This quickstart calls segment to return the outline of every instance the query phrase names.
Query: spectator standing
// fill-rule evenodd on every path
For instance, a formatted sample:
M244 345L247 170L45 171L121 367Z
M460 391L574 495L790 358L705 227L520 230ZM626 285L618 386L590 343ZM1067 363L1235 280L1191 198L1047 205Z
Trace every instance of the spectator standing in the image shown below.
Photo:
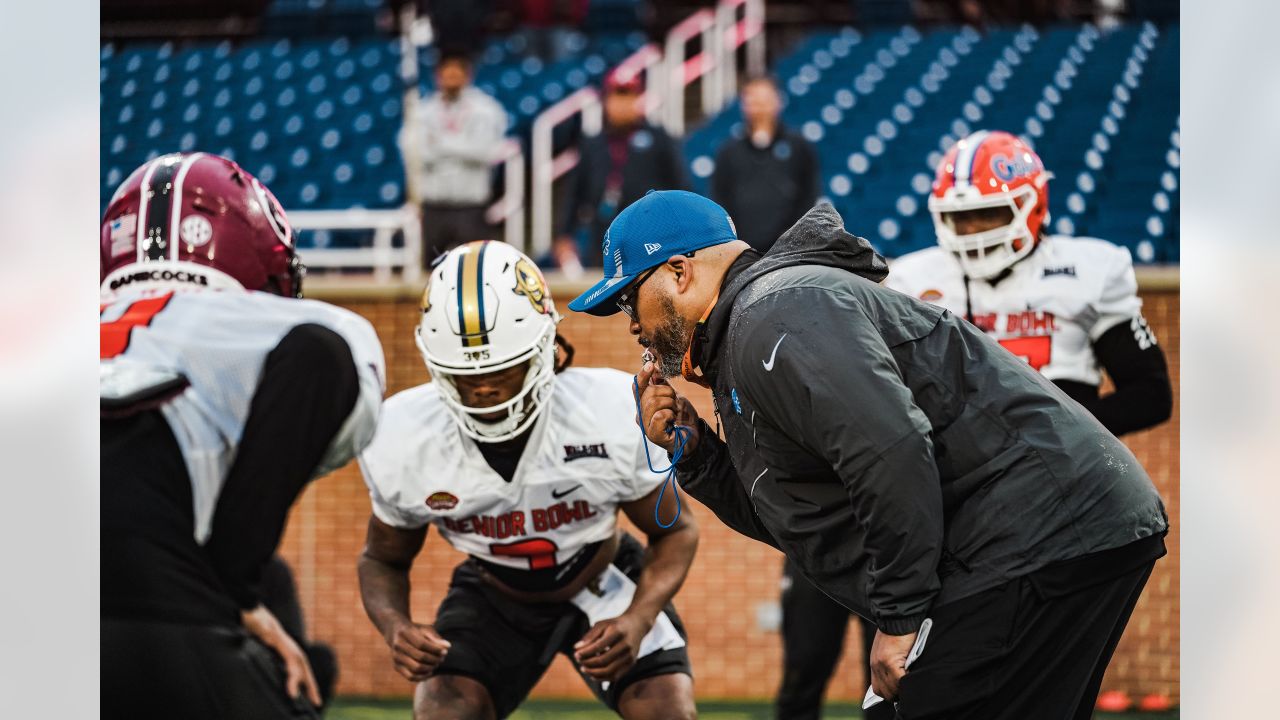
M473 67L469 58L459 51L444 51L435 71L437 92L420 104L415 120L408 126L418 142L417 177L423 212L424 265L428 266L438 256L455 246L476 240L490 238L493 230L484 215L491 198L491 160L507 126L507 113L493 98L471 85Z
M712 198L724 208L734 220L740 238L760 252L766 252L777 238L816 203L819 192L819 163L813 146L799 134L780 123L781 99L775 83L765 76L747 80L740 91L744 127L722 145L717 154L711 189Z
M599 267L601 263L600 246L606 229L618 213L651 189L689 189L690 185L680 145L663 130L648 123L644 117L642 85L638 76L624 77L615 72L605 78L604 129L600 134L582 138L578 166L570 175L559 234L554 251L555 260L564 271L574 274L584 265Z

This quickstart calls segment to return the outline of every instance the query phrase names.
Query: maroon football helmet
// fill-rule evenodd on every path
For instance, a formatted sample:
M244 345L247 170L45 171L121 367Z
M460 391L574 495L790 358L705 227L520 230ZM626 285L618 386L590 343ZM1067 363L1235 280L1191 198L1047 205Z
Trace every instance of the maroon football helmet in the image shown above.
M232 161L216 155L201 153L172 153L149 161L133 172L115 192L107 208L101 228L100 249L100 275L103 293L127 287L184 287L192 284L217 288L239 287L299 298L304 269L294 248L294 234L278 201L266 187Z

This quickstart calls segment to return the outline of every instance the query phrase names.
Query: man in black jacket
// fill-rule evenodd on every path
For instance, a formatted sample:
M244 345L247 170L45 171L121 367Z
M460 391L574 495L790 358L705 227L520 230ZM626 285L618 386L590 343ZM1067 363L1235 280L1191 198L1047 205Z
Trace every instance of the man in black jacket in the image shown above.
M765 252L781 234L813 206L819 196L819 163L814 148L804 137L781 124L779 117L781 103L777 87L769 77L755 77L744 83L740 94L744 127L721 146L717 152L710 196L734 218L739 230L739 237L760 252Z
M1163 555L1168 522L1160 497L1133 455L1077 403L978 330L951 313L880 286L888 268L865 240L846 233L840 216L826 203L811 210L761 257L738 239L723 208L689 193L651 193L621 214L609 228L606 279L571 304L572 309L604 315L621 308L631 316L631 331L655 357L639 374L642 426L649 437L678 456L679 483L733 529L781 549L820 590L878 626L871 657L873 690L895 701L902 718L1088 718L1111 655L1156 560ZM676 373L712 388L725 442L661 379ZM679 447L673 425L690 427L691 437Z
M644 117L642 87L638 76L624 76L615 72L605 80L604 131L597 135L584 137L579 147L580 161L567 181L566 196L554 253L558 266L572 273L583 265L600 267L602 260L597 251L601 238L615 216L651 188L666 189L687 189L691 186L679 144L660 128L649 124ZM585 230L588 234L581 246L575 237Z

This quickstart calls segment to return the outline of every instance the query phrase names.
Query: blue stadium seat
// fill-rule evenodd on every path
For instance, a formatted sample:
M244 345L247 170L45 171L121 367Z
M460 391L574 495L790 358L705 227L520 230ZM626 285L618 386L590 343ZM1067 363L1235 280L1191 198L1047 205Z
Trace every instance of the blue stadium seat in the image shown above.
M892 256L930 245L934 234L925 199L932 182L932 168L955 139L980 128L1002 128L1024 134L1056 175L1050 200L1055 229L1095 233L1130 247L1137 262L1177 262L1179 230L1178 26L1130 23L1108 30L1078 25L987 29L889 27L820 29L809 33L772 65L784 93L784 121L816 142L821 165L823 191L845 215L851 230L869 237ZM238 157L270 182L288 208L392 207L404 202L404 171L396 140L402 113L398 43L356 25L333 34L324 28L349 12L369 19L386 10L381 0L273 0L267 17L299 24L286 38L268 28L266 36L240 43L104 43L100 50L102 204L128 171L150 157L179 148L205 149ZM523 34L490 39L477 54L477 85L504 104L515 133L525 134L537 113L579 88L600 82L606 70L647 41L634 23L635 0L596 0L589 14L590 33L567 33L556 61L535 58ZM741 126L737 101L688 132L684 148L695 190L707 191L718 147ZM420 52L420 91L429 92L434 82L435 52ZM335 247L360 240L350 233L312 233L306 241Z
M784 121L815 141L820 155L824 191L844 214L851 230L868 236L891 256L930 245L934 234L925 199L932 186L932 169L955 139L981 128L1001 128L1019 132L1037 148L1057 178L1050 196L1055 231L1115 233L1110 239L1130 247L1137 262L1177 261L1177 204L1177 26L1124 25L1112 30L1063 25L1044 28L993 28L983 36L970 29L908 30L897 28L813 32L773 66L785 96ZM706 188L716 148L729 136L741 113L735 103L691 132L684 143L696 189ZM1167 199L1155 201L1157 190Z

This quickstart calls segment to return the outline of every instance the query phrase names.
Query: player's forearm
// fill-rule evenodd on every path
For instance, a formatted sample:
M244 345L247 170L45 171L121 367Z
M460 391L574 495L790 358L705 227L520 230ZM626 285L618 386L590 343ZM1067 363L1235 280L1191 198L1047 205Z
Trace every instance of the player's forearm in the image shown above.
M1117 436L1159 425L1170 418L1172 406L1172 395L1167 380L1153 379L1135 383L1086 404L1086 408L1110 431Z
M637 582L637 588L628 612L637 615L652 623L681 587L687 575L695 555L698 542L697 526L689 522L676 530L659 536L649 536L646 563Z
M1127 323L1120 323L1103 334L1094 344L1095 356L1115 384L1115 392L1103 397L1089 397L1080 401L1107 429L1117 436L1156 425L1168 419L1172 412L1173 396L1166 359L1144 319L1139 316Z
M362 602L369 618L385 638L391 635L397 625L411 621L409 606L410 581L407 568L400 568L362 554L358 563L358 575Z
M277 639L284 631L278 620L265 606L260 604L253 608L241 612L242 623L251 634L269 646L274 646Z

